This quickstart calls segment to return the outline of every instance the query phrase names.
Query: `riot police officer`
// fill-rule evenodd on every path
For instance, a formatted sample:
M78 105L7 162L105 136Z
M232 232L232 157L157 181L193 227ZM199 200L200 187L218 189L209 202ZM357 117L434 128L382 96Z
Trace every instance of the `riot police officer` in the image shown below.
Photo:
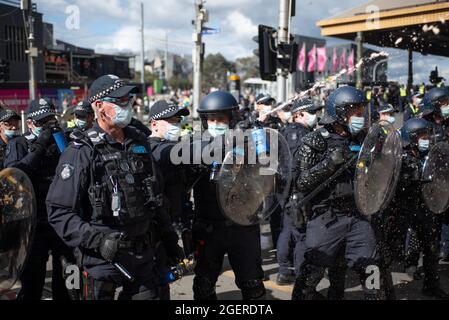
M172 227L168 217L164 211L159 210L162 203L158 173L146 136L129 125L132 117L132 108L136 87L127 85L124 81L113 75L99 77L92 85L89 92L89 100L96 113L97 121L92 129L85 132L77 131L79 137L70 144L61 157L47 198L48 220L57 233L66 244L75 250L77 261L83 270L83 290L84 300L113 300L118 287L124 286L119 299L152 300L159 297L159 275L155 269L154 252L154 239L161 239L168 252L178 249L177 242L178 238Z
M82 131L86 131L92 128L94 124L95 116L94 110L92 108L91 104L87 101L80 101L74 109L73 112L75 119L74 118L75 125L78 129Z
M360 136L365 126L365 120L363 116L366 102L363 92L349 86L339 88L330 95L326 105L326 112L320 121L328 131L327 138L317 131L309 134L303 138L303 145L299 152L301 156L301 170L296 183L298 190L307 194L323 183L322 190L309 203L312 213L306 227L305 252L305 259L301 267L299 276L296 280L292 296L293 299L312 299L317 297L316 288L324 268L333 266L338 260L339 254L343 253L348 265L358 273L366 299L379 299L379 288L368 286L366 281L369 275L369 268L376 268L378 261L378 256L376 248L376 238L370 222L357 211L353 195L353 184L356 154L360 145ZM333 180L328 179L337 172L341 173Z
M8 144L9 140L19 135L18 131L19 125L20 116L15 112L9 109L5 109L0 111L0 170L3 169L4 162L7 144Z
M71 259L71 252L58 237L47 221L47 212L45 204L45 199L54 176L60 153L52 134L59 134L63 136L56 120L54 110L45 99L30 101L27 117L28 132L11 140L8 144L5 161L5 167L14 167L22 170L30 177L36 194L38 218L33 244L26 266L21 278L22 287L17 299L32 300L40 300L41 298L46 276L46 265L51 249L53 269L52 291L54 300L68 300L69 298L62 276L62 268L60 260L64 257Z
M217 299L215 285L222 270L224 255L227 254L236 277L235 281L242 294L243 299L264 299L266 291L263 282L264 274L262 267L260 236L260 225L246 226L237 225L226 218L221 211L216 191L216 184L212 175L213 171L209 170L202 174L193 189L195 209L194 237L198 246L197 250L198 254L193 286L194 298L198 300L208 300ZM234 127L234 112L238 110L238 103L230 93L217 91L210 94L203 99L198 110L204 127L214 139L223 137L228 131Z
M299 269L303 259L303 252L300 242L304 239L303 230L303 226L296 215L301 213L296 209L294 201L295 191L293 187L290 196L291 199L283 213L282 227L277 244L277 257L279 265L279 273L276 279L276 284L281 285L290 284L294 282L295 276L290 270L291 264L291 256L293 251L293 264L295 269ZM287 126L283 132L283 134L286 139L294 159L297 152L301 146L302 138L313 130L318 122L317 111L322 107L315 106L310 99L303 99L294 102L291 110L293 123ZM296 166L293 163L294 181L296 180L297 176Z
M423 295L435 297L443 299L448 299L449 295L441 289L439 282L438 266L439 256L441 225L441 217L432 213L425 204L422 197L421 189L425 180L422 174L425 158L430 149L431 141L432 127L430 123L424 119L414 118L407 121L401 130L401 134L404 142L404 151L402 175L395 200L398 204L408 221L408 225L416 232L417 238L420 242L424 253L423 263L424 269ZM409 266L413 260L418 261L409 255L406 262ZM420 250L417 253L419 259Z

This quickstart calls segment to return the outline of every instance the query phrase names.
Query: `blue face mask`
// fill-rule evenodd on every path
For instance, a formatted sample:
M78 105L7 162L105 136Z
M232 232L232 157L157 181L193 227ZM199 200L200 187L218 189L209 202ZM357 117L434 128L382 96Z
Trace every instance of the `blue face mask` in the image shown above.
M167 131L165 134L165 139L171 141L177 141L179 137L181 131L180 126L179 124L176 125L168 123L167 126Z
M449 117L449 106L443 106L445 107L441 107L441 113L443 118L445 118Z
M350 133L354 135L359 133L364 127L365 123L365 118L363 117L358 117L354 116L350 118L349 125L348 125Z
M32 130L31 130L33 134L37 137L39 137L39 136L42 132L43 131L43 127L36 127Z
M123 108L117 105L113 105L116 114L112 119L113 124L120 128L124 128L130 124L133 115L133 111L132 107L129 107Z
M391 124L394 124L396 120L395 118L396 117L390 116L385 120Z
M79 119L76 118L75 120L75 124L79 129L84 130L87 126L87 121Z
M429 150L430 146L430 140L428 140L420 139L418 142L418 150L421 152L425 152Z
M216 137L222 135L224 135L229 129L229 125L225 124L210 124L212 125L208 125L208 130L212 137Z
M18 133L16 130L4 130L4 135L9 139L11 139L19 134Z

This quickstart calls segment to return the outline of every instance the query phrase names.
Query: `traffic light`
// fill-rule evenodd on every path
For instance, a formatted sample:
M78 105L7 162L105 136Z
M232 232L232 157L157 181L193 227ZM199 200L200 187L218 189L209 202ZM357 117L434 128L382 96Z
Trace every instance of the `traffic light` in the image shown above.
M263 80L274 81L276 80L277 58L277 51L275 39L274 35L277 31L273 28L268 26L260 25L259 26L258 42L259 46L259 59L260 75Z
M280 43L278 47L279 55L283 57L283 58L279 60L279 62L283 69L287 70L291 73L295 72L297 68L298 45L297 43L293 42L289 44L285 43Z
M3 82L9 81L9 61L3 60L5 59L0 59L0 81Z

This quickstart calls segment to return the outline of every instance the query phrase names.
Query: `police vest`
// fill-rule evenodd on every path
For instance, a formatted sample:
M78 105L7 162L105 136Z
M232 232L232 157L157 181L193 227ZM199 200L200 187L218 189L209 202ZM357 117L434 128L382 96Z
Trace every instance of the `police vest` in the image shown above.
M419 91L420 94L423 95L425 94L425 86L420 86Z
M371 101L372 95L372 91L368 90L366 93L366 97L368 101Z
M411 111L412 116L417 116L415 115L419 112L419 108L414 106L412 103L409 103L409 107Z
M400 96L402 97L406 97L407 95L407 93L406 88L402 87L400 89Z
M153 173L154 165L148 144L144 143L134 142L124 150L120 150L113 147L100 137L95 130L86 131L93 154L93 160L91 168L91 181L88 193L93 210L92 218L100 220L111 226L123 226L146 221L153 218L155 210L162 205L162 194L157 180ZM80 136L79 130L76 136Z

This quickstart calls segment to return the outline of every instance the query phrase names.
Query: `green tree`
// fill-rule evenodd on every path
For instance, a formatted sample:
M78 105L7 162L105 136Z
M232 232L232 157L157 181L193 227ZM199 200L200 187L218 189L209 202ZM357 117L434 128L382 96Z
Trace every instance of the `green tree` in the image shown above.
M227 86L227 72L235 72L235 67L234 63L229 61L221 54L217 53L218 54L209 54L204 60L203 65L202 80L202 84L204 89L209 90L212 86L221 90L226 90Z
M259 66L259 60L257 56L254 55L249 57L238 58L235 63L236 71L240 76L242 80L243 81L247 79L256 77L260 77Z

